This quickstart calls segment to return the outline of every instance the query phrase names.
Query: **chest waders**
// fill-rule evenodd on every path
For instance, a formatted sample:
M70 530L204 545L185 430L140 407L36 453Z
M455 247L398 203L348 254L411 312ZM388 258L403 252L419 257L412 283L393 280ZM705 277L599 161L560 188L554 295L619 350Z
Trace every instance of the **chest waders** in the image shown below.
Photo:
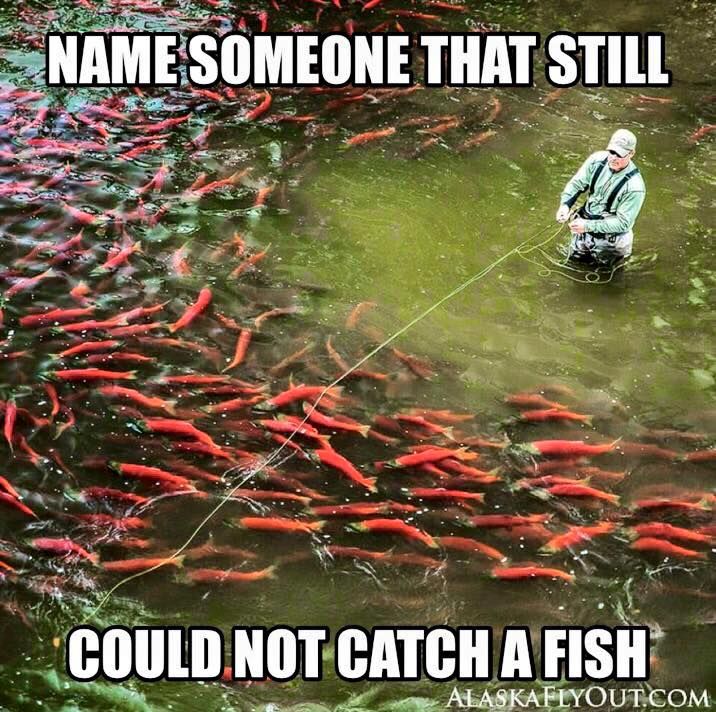
M602 220L613 215L612 211L614 203L622 189L632 176L639 173L639 169L635 167L620 180L608 196L604 211L605 214L593 214L586 210L586 203L578 210L578 215L584 219L591 220ZM587 202L594 191L598 179L607 164L608 159L604 158L599 164L592 178L587 194ZM586 233L597 239L606 239L613 243L620 233Z

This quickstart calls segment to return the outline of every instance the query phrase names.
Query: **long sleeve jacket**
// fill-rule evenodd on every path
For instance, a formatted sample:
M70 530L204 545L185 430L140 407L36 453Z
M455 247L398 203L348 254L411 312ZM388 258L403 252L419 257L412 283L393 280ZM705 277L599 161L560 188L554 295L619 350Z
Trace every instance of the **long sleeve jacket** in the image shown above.
M632 161L620 172L614 172L605 164L585 205L586 211L592 215L603 215L603 219L586 220L585 228L587 232L595 234L619 234L631 230L641 209L646 193L645 185L640 173L633 175L621 189L613 203L610 214L605 212L609 196L622 179L636 167ZM609 155L607 151L597 151L590 156L566 185L561 196L561 203L572 206L582 192L588 189L599 166Z

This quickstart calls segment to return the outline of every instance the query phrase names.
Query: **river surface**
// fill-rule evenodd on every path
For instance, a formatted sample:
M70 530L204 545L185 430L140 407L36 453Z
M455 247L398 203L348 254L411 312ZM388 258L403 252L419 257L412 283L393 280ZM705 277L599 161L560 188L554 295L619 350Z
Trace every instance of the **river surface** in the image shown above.
M230 522L246 515L306 518L306 503L230 502L204 526L194 545L211 541L244 549L245 559L160 568L123 586L92 616L104 592L121 579L65 559L18 564L18 580L4 583L0 703L5 710L239 710L260 709L423 710L444 708L453 685L433 683L349 684L336 679L329 656L324 681L238 685L219 683L72 683L63 672L62 648L52 643L90 615L93 624L246 626L451 625L528 626L536 635L541 625L648 625L652 632L652 687L716 691L714 545L693 560L633 551L628 527L635 500L657 496L703 504L703 510L658 519L692 529L712 527L714 462L682 462L681 454L713 446L716 430L716 351L714 343L714 139L688 140L700 126L715 122L714 5L706 2L468 2L468 13L442 13L439 27L458 31L482 22L506 31L665 31L671 89L571 89L555 93L538 70L534 89L429 89L326 106L332 95L276 91L270 111L251 123L244 116L262 97L226 104L186 93L129 95L123 107L158 121L192 111L189 122L169 129L161 150L132 159L73 152L72 206L96 213L137 208L135 188L150 179L164 162L171 168L163 195L144 198L150 215L167 199L166 220L126 222L126 232L143 247L113 279L89 281L103 317L134 306L169 302L162 322L176 321L204 285L213 289L212 309L250 328L256 315L276 307L295 309L256 328L245 362L231 375L266 384L273 396L296 382L327 384L342 372L326 352L326 338L351 365L475 274L488 272L390 344L429 363L434 376L422 379L384 348L364 366L389 375L388 381L348 380L344 413L362 422L412 409L443 409L475 416L454 430L502 443L554 438L652 443L679 453L672 459L617 448L592 464L628 474L619 482L590 481L621 497L618 507L573 500L558 503L515 488L517 465L498 450L480 450L480 470L500 469L503 482L485 488L486 502L471 513L553 513L555 529L611 521L615 533L547 557L535 532L477 531L481 539L517 562L557 567L576 576L573 585L554 578L506 584L487 575L496 562L377 535L358 534L337 518L310 536L247 531ZM141 513L152 528L118 535L86 530L76 525L79 486L119 486L91 457L171 468L171 442L159 454L127 424L142 416L98 395L96 385L57 384L78 422L57 437L26 427L29 444L47 458L56 452L66 466L32 466L26 455L3 448L3 472L41 517L33 522L12 513L0 523L0 538L25 552L33 536L72 536L108 560L171 553L184 543L226 490L221 485L210 498L167 497ZM553 221L562 187L588 154L603 147L618 126L634 131L648 196L635 229L634 258L607 282L563 265L561 248L568 238ZM87 30L120 26L186 31L193 16L212 28L212 16L242 14L234 6L170 4L174 14L96 3L105 15L71 2L2 9L1 85L42 91L42 54L29 39L48 29ZM6 360L0 372L2 399L45 415L51 406L37 376L57 367L50 356L73 342L17 327L19 317L50 306L77 307L66 293L86 275L74 265L65 281L48 280L32 293L7 302L4 339L30 355ZM62 213L63 190L2 197L3 269L10 270L46 235L66 240L79 229ZM138 365L138 390L170 373L218 373L233 352L237 333L206 316L183 335L222 356L127 341L158 361ZM525 391L542 393L593 419L591 424L519 424L505 396ZM57 132L7 129L3 151L29 150L28 136L64 136L60 108L79 114L107 93L47 90ZM372 497L295 456L276 468L340 503ZM253 441L238 429L256 413L207 418L194 421L223 445L268 455L273 444ZM423 503L407 520L436 535L474 536L463 522L467 509ZM188 585L183 572L201 566L255 571L275 564L275 577L242 585ZM328 544L433 556L442 566L398 565L325 555ZM369 464L401 453L373 439L336 434L331 443L374 477ZM122 238L121 228L97 223L85 227L87 276ZM234 186L194 199L185 192L202 171L214 180L249 168ZM27 179L23 161L42 161L60 171L63 159L4 156L2 181ZM406 500L405 487L427 483L379 473L380 498ZM248 255L269 252L239 279L226 274L241 262L228 240L239 232ZM268 15L282 29L313 21L314 11L292 9ZM390 126L396 133L362 146L346 147L350 135ZM151 539L151 553L121 549L124 536ZM142 130L107 119L116 144ZM352 14L330 9L317 26L330 30ZM321 115L306 124L270 121L273 114ZM360 302L372 302L355 329L345 321ZM303 347L307 354L279 371L271 367ZM181 273L175 252L184 245L191 272ZM190 460L220 476L225 462ZM32 118L35 104L2 113ZM205 402L179 395L183 407L196 410ZM273 186L264 206L256 206L257 190ZM209 123L213 129L206 142L190 143ZM457 125L437 134L429 129L452 119ZM250 480L245 486L272 490L276 484ZM178 394L147 387L145 392L169 398ZM258 22L254 5L244 15L251 26ZM372 26L391 17L378 9Z

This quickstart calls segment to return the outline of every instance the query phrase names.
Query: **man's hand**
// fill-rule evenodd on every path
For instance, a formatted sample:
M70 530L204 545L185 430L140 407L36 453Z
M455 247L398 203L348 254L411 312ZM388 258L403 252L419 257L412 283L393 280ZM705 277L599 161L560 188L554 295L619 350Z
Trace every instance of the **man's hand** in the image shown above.
M586 230L586 221L581 218L577 218L569 223L569 228L572 233L583 234Z
M569 217L570 208L567 205L561 204L556 214L556 221L560 223L566 222Z

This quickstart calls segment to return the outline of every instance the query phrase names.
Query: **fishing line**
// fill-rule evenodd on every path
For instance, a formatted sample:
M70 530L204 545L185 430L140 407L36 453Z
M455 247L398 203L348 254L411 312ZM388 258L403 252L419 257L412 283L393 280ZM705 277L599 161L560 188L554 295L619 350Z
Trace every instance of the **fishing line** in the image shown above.
M347 370L322 389L309 408L303 419L283 442L259 464L252 469L235 485L229 490L200 522L185 541L174 553L152 567L125 577L109 589L96 606L85 618L85 623L92 619L106 604L118 589L128 583L154 571L164 566L182 554L208 523L243 486L264 469L274 463L282 451L307 422L324 396L364 364L426 317L473 284L486 276L513 255L520 255L527 245L542 234L551 226L550 222L540 230L495 260L449 292L379 344ZM534 248L546 244L557 236L564 226L560 226L552 235ZM228 469L223 473L222 478L244 467L237 465Z
M577 283L584 284L606 284L611 282L617 270L624 268L626 261L622 260L611 268L608 276L604 280L602 277L604 273L595 270L585 271L577 267L569 265L567 257L560 261L556 260L542 248L557 236L563 227L559 227L556 232L545 240L527 249L518 249L519 256L531 263L541 268L538 272L539 276L546 278L554 274L558 275ZM526 256L534 251L538 251L547 262L560 269L551 269L548 265ZM581 278L569 274L561 270L566 270L582 274ZM570 219L575 215L576 211L571 214Z

